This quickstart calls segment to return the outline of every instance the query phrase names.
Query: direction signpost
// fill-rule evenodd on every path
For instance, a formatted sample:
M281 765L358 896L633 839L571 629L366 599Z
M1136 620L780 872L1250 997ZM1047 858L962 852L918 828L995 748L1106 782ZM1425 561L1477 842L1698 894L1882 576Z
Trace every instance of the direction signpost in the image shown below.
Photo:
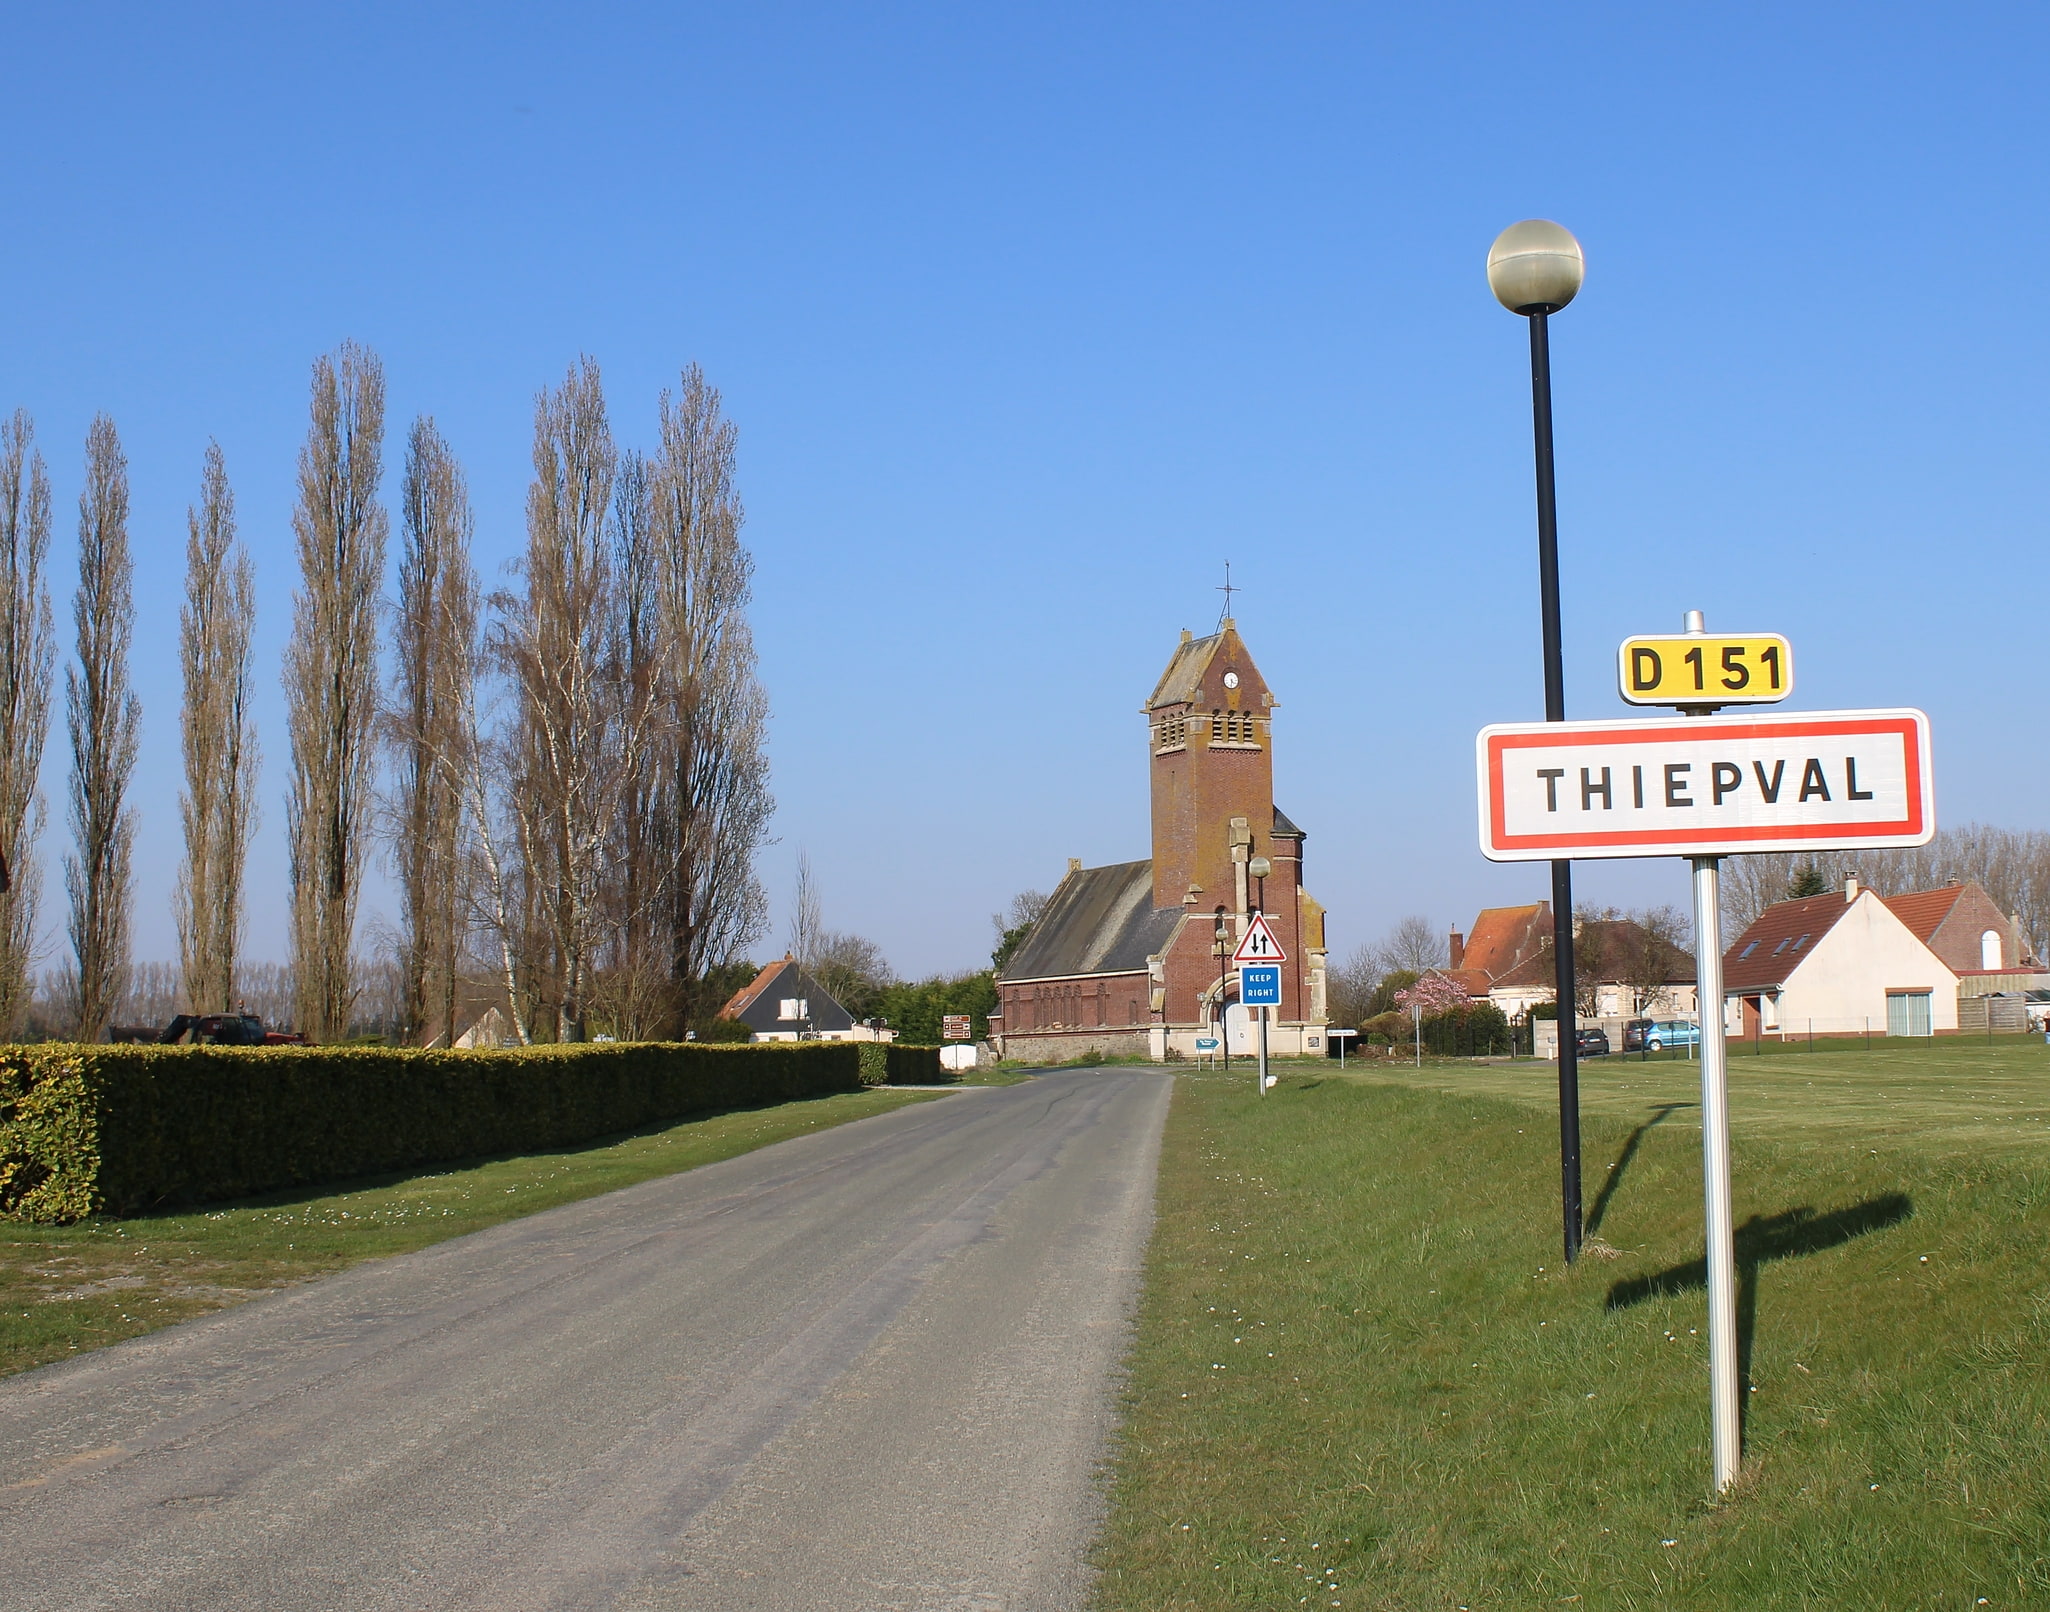
M1268 1067L1267 1007L1281 1004L1281 965L1287 957L1262 912L1255 911L1232 958L1240 971L1240 1005L1259 1010L1257 1090L1264 1096L1271 1083Z
M1492 861L1527 861L1679 855L1692 865L1700 1040L1714 1487L1724 1491L1736 1477L1741 1455L1718 858L1742 852L1879 848L1926 844L1936 829L1928 718L1906 709L1713 716L1715 706L1783 700L1792 687L1792 649L1778 636L1709 637L1698 612L1689 612L1685 635L1626 639L1618 655L1620 692L1631 703L1678 705L1686 715L1620 721L1496 725L1476 738L1481 850Z

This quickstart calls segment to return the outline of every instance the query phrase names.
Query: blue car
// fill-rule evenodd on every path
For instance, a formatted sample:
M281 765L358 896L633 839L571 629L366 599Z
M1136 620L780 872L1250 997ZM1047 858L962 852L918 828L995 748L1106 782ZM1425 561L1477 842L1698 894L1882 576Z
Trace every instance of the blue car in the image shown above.
M1699 1026L1690 1020L1654 1020L1644 1028L1642 1044L1646 1051L1658 1051L1668 1047L1678 1048L1697 1047L1701 1039Z

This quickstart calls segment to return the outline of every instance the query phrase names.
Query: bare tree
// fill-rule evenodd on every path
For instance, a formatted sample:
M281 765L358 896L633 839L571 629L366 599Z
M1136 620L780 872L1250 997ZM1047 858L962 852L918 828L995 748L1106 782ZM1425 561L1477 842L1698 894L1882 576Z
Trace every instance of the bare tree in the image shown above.
M422 1045L447 1044L454 1036L465 921L462 832L464 782L475 763L470 726L478 616L477 586L470 556L473 522L464 475L431 418L415 421L408 442L401 511L402 547L395 617L396 674L386 727L395 755L396 777L390 817L400 887L402 927L395 940L397 1033Z
M98 1040L128 987L134 816L125 801L136 752L140 705L128 682L128 657L133 625L132 566L127 537L128 495L126 464L112 420L100 414L88 430L85 486L80 498L79 583L74 608L78 665L66 669L66 709L72 756L70 795L76 853L65 862L74 968L72 982L75 1034L81 1042Z
M811 977L857 1020L873 1016L882 991L896 979L880 947L867 937L828 930L819 935L813 958L806 965Z
M33 423L25 410L0 423L0 1039L19 1034L37 992L32 970L39 914L40 870L33 851L43 825L43 806L37 782L48 730L54 651L52 614L44 570L50 538L50 489L42 456L33 447Z
M1446 965L1448 957L1448 938L1424 915L1409 915L1398 921L1377 944L1383 973L1403 971L1420 973Z
M722 413L719 395L694 363L682 373L679 392L661 398L659 452L651 467L650 499L666 712L659 724L666 743L663 861L667 866L671 972L686 994L685 1010L693 1015L713 1010L702 985L714 971L739 956L767 927L767 903L754 866L773 808L763 747L769 706L756 676L756 657L748 615L753 561L739 538L744 517L735 484L736 429Z
M631 450L621 456L615 479L611 533L613 606L607 655L614 706L617 801L606 891L608 944L596 990L599 1008L614 1035L629 1040L648 1039L676 1021L681 997L670 974L667 913L674 907L675 863L664 854L664 817L670 793L669 765L674 752L674 704L668 693L673 674L665 650L660 561L653 523L651 466L643 455Z
M822 906L807 854L801 851L798 858L788 929L787 952L809 970L819 956L824 935Z
M237 541L234 502L218 443L206 453L200 505L188 509L187 590L181 614L182 740L185 786L180 802L186 854L174 899L186 1006L199 1013L230 1012L234 1002L247 847L254 827L259 752L251 711L251 639L254 609L253 577L249 557Z
M299 497L293 520L302 580L284 672L292 762L287 811L293 914L293 971L299 1027L320 1040L344 1035L350 1018L355 918L370 811L377 704L377 610L389 521L378 499L385 397L382 364L370 351L350 341L313 365L310 429L299 459Z
M1051 898L1047 893L1034 889L1027 889L1014 895L1005 911L991 914L991 923L998 939L991 955L991 967L1000 973L1024 943L1044 913Z
M541 947L534 968L541 1001L563 1040L582 1040L594 966L605 936L602 890L620 785L609 643L613 575L605 531L617 462L597 364L587 356L537 402L523 595L498 594L497 655L515 693L514 724L508 739L511 812L533 929Z

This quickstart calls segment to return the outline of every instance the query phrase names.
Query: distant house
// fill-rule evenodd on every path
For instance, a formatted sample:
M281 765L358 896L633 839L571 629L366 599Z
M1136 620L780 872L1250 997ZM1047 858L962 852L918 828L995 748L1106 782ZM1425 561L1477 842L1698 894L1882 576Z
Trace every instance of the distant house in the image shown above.
M726 1004L722 1016L748 1025L755 1041L815 1039L830 1040L877 1039L877 1032L856 1024L851 1015L789 955L766 966Z
M1893 913L1960 978L1959 993L1962 998L2020 992L2050 984L2019 917L2004 916L1976 880L1882 899Z
M1957 1030L1959 975L1899 913L1902 905L1921 923L1926 917L1914 896L1884 901L1852 876L1841 891L1781 902L1767 908L1724 953L1724 979L1728 1028L1734 1035L1783 1037L1880 1033L1899 1036L1925 1036Z
M1575 921L1576 973L1583 995L1593 995L1593 1017L1619 1019L1640 1015L1691 1014L1695 1008L1695 970L1692 956L1629 919L1590 919ZM1513 1020L1524 1018L1534 1006L1554 1002L1553 916L1548 902L1481 911L1469 936L1451 933L1448 973L1477 998L1485 996Z

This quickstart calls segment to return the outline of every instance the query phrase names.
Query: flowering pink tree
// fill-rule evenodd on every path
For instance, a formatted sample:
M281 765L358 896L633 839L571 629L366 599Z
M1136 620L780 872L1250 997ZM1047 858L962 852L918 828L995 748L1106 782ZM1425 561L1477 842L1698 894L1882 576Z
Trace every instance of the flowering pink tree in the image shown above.
M1415 1018L1434 1017L1470 1004L1470 994L1460 982L1434 970L1423 974L1413 986L1394 992L1394 1000L1398 1005L1411 1011Z

